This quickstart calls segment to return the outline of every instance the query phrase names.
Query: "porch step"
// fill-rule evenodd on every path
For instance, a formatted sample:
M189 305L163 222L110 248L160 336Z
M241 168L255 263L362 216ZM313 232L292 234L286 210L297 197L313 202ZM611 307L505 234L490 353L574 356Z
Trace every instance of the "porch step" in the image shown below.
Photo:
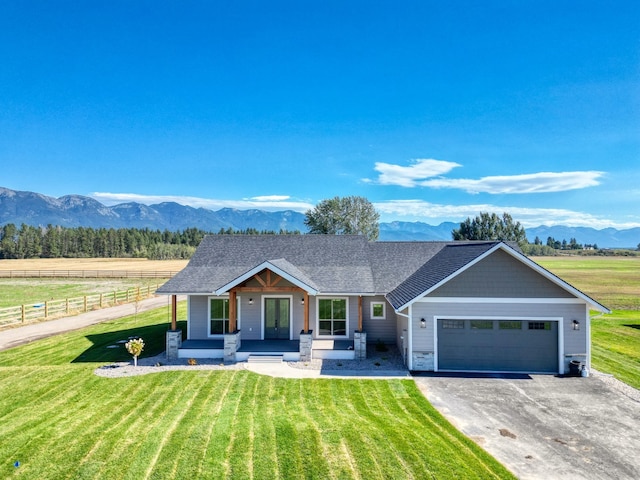
M246 361L249 363L282 363L283 359L283 355L251 354Z

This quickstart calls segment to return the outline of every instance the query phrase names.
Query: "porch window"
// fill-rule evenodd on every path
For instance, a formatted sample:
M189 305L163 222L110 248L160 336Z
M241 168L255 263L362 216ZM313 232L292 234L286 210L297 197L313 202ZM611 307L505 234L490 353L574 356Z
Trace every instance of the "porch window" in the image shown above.
M209 335L221 335L229 333L229 298L210 298L209 309ZM239 322L240 302L238 297L237 307L236 311L237 317L238 327L239 329Z
M347 336L347 298L333 298L331 299L318 299L319 336Z

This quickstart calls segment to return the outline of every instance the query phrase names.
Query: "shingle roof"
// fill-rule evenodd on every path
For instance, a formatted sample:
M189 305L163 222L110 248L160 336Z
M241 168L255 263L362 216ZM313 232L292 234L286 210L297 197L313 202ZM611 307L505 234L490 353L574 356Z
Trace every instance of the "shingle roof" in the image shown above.
M314 286L318 291L328 293L374 293L375 289L368 251L368 243L365 237L360 236L310 235L213 235L205 237L187 266L158 290L158 293L211 293L265 262L269 262L287 272L305 284Z
M449 243L443 246L436 254L387 294L387 298L394 308L398 309L420 296L464 267L499 244L501 242L491 242L469 243Z
M513 248L523 261L603 311L607 309L521 255L517 246L497 241L443 242L368 242L364 236L335 235L213 235L205 237L186 267L157 290L161 294L211 294L222 291L254 270L268 263L298 283L320 294L384 294L396 310L404 307L494 248Z
M188 265L158 290L158 293L212 293L260 265L268 262L300 281L322 293L386 294L398 288L399 298L404 298L401 292L415 292L425 281L421 278L430 271L425 265L453 242L368 242L364 236L332 235L212 235L204 238ZM477 247L471 250L459 249L464 255L452 264L461 265L477 251ZM475 244L454 242L459 246Z

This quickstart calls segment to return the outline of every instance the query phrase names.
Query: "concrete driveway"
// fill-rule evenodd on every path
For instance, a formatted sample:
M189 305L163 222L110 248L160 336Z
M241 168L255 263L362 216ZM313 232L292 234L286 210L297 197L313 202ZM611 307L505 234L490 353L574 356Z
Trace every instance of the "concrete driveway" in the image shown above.
M416 383L431 403L460 430L479 444L521 479L640 479L640 404L637 391L612 379L593 375L588 378L560 377L549 375L466 375L427 374L414 376Z

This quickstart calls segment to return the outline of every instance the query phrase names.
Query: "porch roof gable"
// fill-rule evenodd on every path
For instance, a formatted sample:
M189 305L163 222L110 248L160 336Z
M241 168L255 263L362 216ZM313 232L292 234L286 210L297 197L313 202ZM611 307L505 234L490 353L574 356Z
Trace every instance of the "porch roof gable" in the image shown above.
M277 259L264 262L250 269L219 288L214 293L217 295L221 295L255 276L266 269L270 270L291 283L305 291L310 295L318 295L318 287L307 276L296 267L284 259Z

